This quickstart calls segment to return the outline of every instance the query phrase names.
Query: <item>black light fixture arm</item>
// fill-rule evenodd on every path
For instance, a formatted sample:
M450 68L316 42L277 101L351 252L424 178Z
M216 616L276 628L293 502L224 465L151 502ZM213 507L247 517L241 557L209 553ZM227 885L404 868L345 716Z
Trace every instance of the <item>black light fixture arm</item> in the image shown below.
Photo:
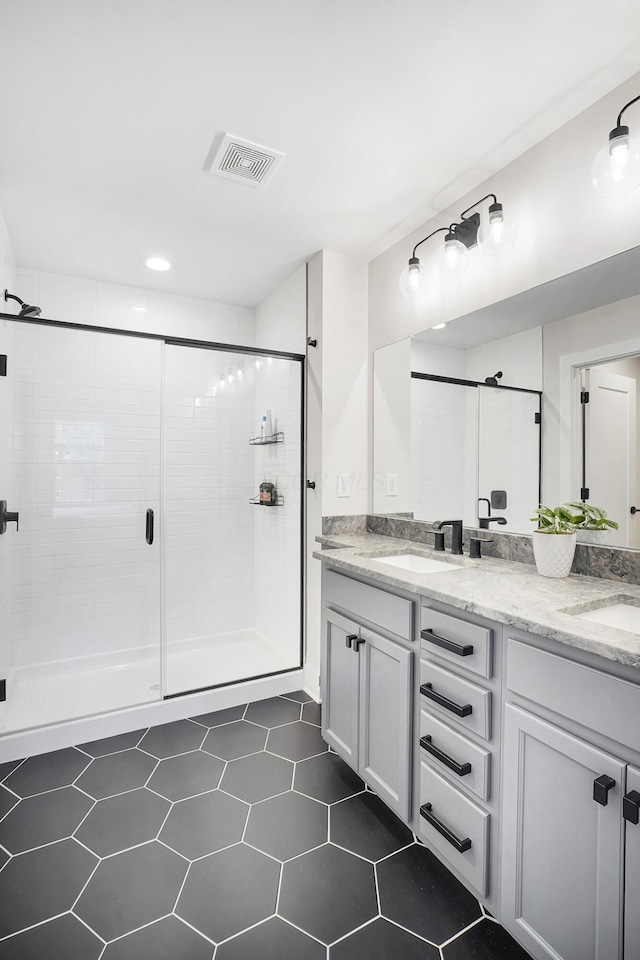
M488 199L492 199L494 204L498 202L495 194L491 193L474 203L468 208L460 215L460 219L463 220L468 219L467 214L476 207Z
M618 115L617 120L617 127L620 127L621 125L623 115L628 108L640 100L640 94L627 103L623 107Z
M413 248L412 259L416 257L416 251L418 247L429 239L433 236L440 232L450 232L450 228L443 227L435 230L417 243Z

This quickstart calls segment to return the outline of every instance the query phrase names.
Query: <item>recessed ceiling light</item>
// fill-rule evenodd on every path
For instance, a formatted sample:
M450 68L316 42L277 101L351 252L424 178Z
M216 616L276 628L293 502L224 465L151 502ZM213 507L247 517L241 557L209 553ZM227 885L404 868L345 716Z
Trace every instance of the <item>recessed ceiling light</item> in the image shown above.
M432 329L436 330L443 329L446 325L446 323L439 323L441 324L434 325Z
M161 257L155 256L151 257L145 258L144 263L150 269L157 271L166 271L170 269L171 265L169 261Z

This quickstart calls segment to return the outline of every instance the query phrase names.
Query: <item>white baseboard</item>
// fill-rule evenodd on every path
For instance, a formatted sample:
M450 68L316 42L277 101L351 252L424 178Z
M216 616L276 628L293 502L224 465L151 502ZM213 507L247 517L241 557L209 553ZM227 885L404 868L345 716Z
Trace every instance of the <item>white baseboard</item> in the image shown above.
M306 672L301 669L282 674L147 704L107 714L84 718L21 732L0 737L0 763L40 754L156 725L183 719L298 690L303 686L307 689ZM314 687L307 690L315 698Z

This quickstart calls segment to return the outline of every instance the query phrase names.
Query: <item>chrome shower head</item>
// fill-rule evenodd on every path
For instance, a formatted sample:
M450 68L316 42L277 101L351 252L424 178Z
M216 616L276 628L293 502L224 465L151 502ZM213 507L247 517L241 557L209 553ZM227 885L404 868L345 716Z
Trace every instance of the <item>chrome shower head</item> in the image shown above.
M38 317L41 313L41 308L37 306L27 304L18 297L9 293L6 288L4 291L4 299L6 303L10 299L19 303L21 308L18 314L19 317Z

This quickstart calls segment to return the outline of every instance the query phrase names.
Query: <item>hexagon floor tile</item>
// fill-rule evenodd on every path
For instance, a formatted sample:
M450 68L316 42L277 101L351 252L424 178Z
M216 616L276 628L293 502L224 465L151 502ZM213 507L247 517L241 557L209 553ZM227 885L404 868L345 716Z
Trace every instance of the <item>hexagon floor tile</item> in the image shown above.
M235 935L274 914L281 868L275 861L243 844L239 844L198 861L192 865L176 908L176 914L215 942L219 942Z
M0 960L39 960L44 956L78 960L213 960L251 960L480 960L528 960L527 955L497 922L485 918L477 901L408 830L320 738L320 708L303 690L285 695L101 740L0 766Z
M359 858L330 844L326 845L284 864L279 903L279 914L285 919L324 943L330 944L378 915L378 910L373 866Z

